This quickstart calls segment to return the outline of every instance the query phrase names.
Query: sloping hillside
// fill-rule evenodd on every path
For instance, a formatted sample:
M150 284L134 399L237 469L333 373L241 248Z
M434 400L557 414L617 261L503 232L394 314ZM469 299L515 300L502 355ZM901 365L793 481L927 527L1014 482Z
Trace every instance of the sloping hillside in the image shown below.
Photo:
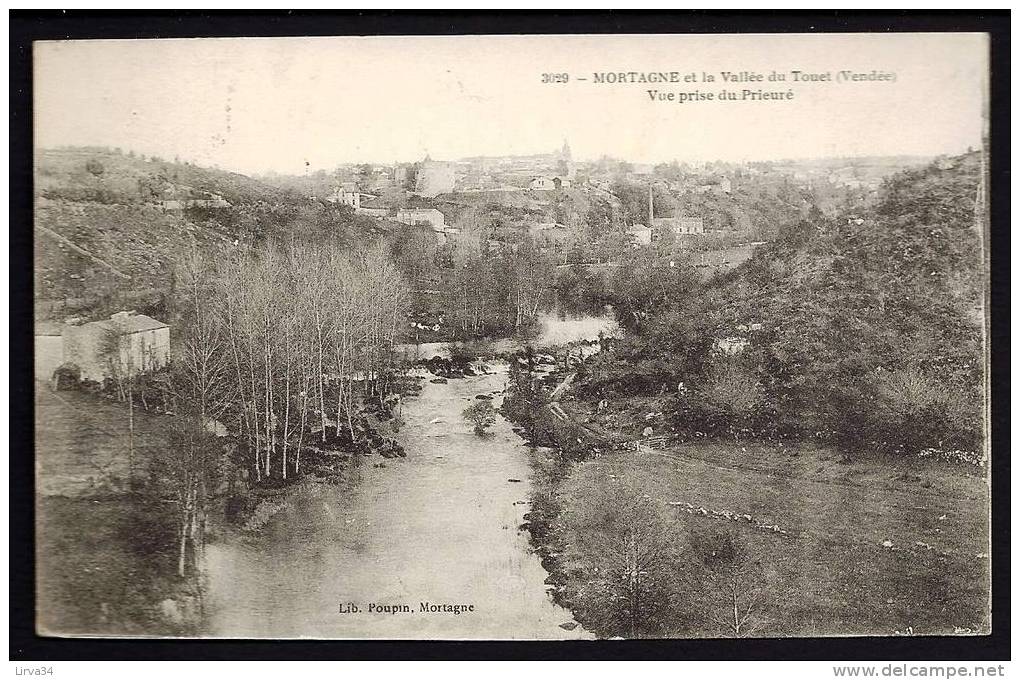
M122 153L116 150L86 148L37 149L35 161L36 194L46 198L121 204L145 203L160 198L174 198L179 188L193 188L198 191L218 194L233 205L263 202L294 203L302 200L298 194L269 185L241 174L179 162Z
M37 151L35 162L35 246L34 261L37 315L44 318L72 314L99 315L123 305L139 306L156 312L172 285L173 264L182 252L195 246L217 258L240 246L282 237L349 240L372 239L389 232L385 224L357 216L342 207L321 203L236 173L127 154L108 149L74 148Z
M680 279L673 294L658 299L650 295L681 272L655 262L636 262L625 271L631 278L618 282L614 309L634 332L615 352L602 357L583 386L594 394L669 390L674 393L663 407L683 429L705 433L753 432L763 436L822 436L851 450L872 449L916 453L929 448L975 454L983 449L982 416L983 402L982 253L979 206L980 159L976 153L901 173L887 180L874 201L840 217L827 218L816 209L803 219L781 225L775 242L759 248L745 264L700 289Z

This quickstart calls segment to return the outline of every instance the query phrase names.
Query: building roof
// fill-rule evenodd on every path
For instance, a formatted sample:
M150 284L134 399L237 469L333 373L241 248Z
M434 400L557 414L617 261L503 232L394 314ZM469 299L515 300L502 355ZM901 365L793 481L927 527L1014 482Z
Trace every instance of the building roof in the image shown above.
M127 332L139 332L159 329L164 328L169 328L169 325L147 316L143 315L136 315L128 318L122 326L126 328Z
M93 325L110 330L119 331L125 333L134 333L154 330L164 328L169 328L168 324L159 321L145 315L122 312L112 315L110 319L94 322L85 325Z

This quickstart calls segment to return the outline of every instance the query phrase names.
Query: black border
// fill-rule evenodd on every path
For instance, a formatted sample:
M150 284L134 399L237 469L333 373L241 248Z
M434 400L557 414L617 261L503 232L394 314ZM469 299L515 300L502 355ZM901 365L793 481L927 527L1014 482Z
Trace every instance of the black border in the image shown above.
M472 13L456 12L211 12L11 11L10 16L10 190L11 308L10 603L10 659L29 660L495 659L866 660L1005 660L1010 658L1009 264L1010 14L1007 10L963 12L751 12L693 11L669 13L621 12ZM252 36L609 33L668 33L907 32L964 31L990 33L991 65L990 187L991 207L991 367L993 467L993 634L980 637L898 637L569 642L525 642L108 640L40 638L34 634L34 507L32 335L32 138L31 41L45 39Z

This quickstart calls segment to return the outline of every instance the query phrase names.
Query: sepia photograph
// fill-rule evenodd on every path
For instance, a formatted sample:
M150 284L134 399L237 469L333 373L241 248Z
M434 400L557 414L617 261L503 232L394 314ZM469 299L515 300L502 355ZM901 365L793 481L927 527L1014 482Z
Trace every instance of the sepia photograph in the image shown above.
M989 37L979 32L343 36L44 40L31 45L35 632L44 637L311 640L568 640L980 636L992 634L990 336Z

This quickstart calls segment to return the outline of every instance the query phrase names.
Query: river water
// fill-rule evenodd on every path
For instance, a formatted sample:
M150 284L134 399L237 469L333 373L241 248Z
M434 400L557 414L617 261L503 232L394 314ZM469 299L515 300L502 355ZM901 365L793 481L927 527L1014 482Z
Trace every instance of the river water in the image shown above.
M605 315L600 317L548 312L538 315L539 333L530 343L536 347L546 347L565 344L576 341L597 339L600 332L607 336L613 336L619 334L619 329L608 308ZM397 349L408 360L430 359L434 357L449 358L453 348L459 344L480 354L505 354L521 350L526 343L519 339L504 339L493 341L458 343L441 342L399 345Z
M437 384L426 381L421 395L403 400L401 415L405 423L396 437L408 452L404 459L368 458L360 466L356 483L347 488L307 482L282 498L279 509L259 531L229 536L206 547L208 635L224 637L278 637L422 639L562 639L591 637L566 610L551 602L544 579L548 576L530 547L527 532L519 528L529 507L530 473L527 448L500 415L486 438L478 438L460 414L480 394L490 395L498 408L507 377L505 366L497 365L492 373ZM546 344L596 336L599 330L611 330L606 320L545 319ZM473 606L474 610L461 613L421 612L421 604ZM411 612L369 611L372 604L387 607L407 605Z

